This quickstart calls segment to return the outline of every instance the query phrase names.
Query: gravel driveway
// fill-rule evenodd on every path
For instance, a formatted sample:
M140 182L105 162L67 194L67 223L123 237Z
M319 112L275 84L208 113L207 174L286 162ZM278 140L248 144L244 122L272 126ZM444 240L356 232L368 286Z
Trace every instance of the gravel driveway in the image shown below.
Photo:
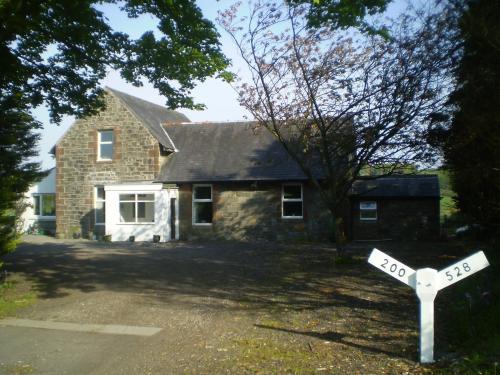
M222 243L114 244L85 241L62 241L40 236L26 238L18 250L7 258L7 268L11 274L34 286L38 294L38 301L33 305L17 312L17 316L24 319L89 324L114 324L163 328L159 334L145 338L116 338L114 343L99 344L114 347L106 357L90 351L80 359L88 365L80 371L85 374L246 373L396 374L424 372L414 361L417 357L417 303L409 288L392 283L365 263L368 248L360 247L358 256L347 262L334 262L335 252L329 245L281 245L266 243ZM60 337L58 342L67 343L60 351L71 351L71 342L94 338L97 346L101 334L67 334L68 338ZM29 357L32 373L49 373L45 363L58 360L56 355L44 360ZM4 372L18 360L28 360L19 353L19 358L4 358ZM59 367L52 364L51 373L69 373L62 360ZM31 330L32 335L41 330Z

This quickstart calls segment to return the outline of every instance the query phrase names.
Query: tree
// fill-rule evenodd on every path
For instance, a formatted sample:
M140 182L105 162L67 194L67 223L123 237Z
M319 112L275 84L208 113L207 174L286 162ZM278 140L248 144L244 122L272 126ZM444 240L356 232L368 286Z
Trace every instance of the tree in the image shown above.
M251 73L251 81L239 84L240 103L255 117L259 125L267 128L280 142L318 190L334 218L336 239L341 239L342 207L353 183L367 166L391 166L387 173L412 163L435 162L436 155L426 141L428 118L445 102L448 84L446 73L450 57L443 51L448 47L440 32L446 25L446 18L436 13L428 17L415 18L407 16L392 26L390 38L341 32L330 27L310 28L306 16L310 12L307 5L289 5L263 1L255 1L248 17L239 17L237 5L220 14L219 22L232 37Z
M220 51L219 36L213 24L205 19L193 0L156 0L146 1L128 0L121 2L114 0L97 1L93 0L80 1L60 0L0 0L0 179L0 255L13 247L11 240L14 236L10 214L15 202L35 179L42 177L38 164L26 163L27 158L34 156L37 138L32 131L41 125L32 118L29 111L38 105L47 104L51 118L57 124L65 114L80 117L97 111L103 105L102 92L99 83L109 69L119 70L123 78L136 85L141 85L141 79L148 79L167 99L167 105L173 107L203 108L189 96L196 83L214 74L228 80L232 77L224 70L229 63ZM147 13L157 19L159 33L147 32L137 39L130 38L127 34L114 31L98 7L106 3L119 5L124 13L132 19Z
M473 223L479 223L489 234L493 233L500 234L500 150L500 25L497 21L500 17L500 2L492 0L468 0L461 2L458 34L458 43L462 49L462 55L457 65L456 74L457 85L451 96L449 104L452 111L451 125L442 138L446 165L450 171L452 186L457 195L456 199L458 207Z
M288 3L295 6L298 5L309 4L307 16L309 27L316 28L327 26L333 29L343 29L351 27L355 27L362 31L371 33L382 32L385 30L367 22L366 17L375 15L384 12L391 0L288 0Z

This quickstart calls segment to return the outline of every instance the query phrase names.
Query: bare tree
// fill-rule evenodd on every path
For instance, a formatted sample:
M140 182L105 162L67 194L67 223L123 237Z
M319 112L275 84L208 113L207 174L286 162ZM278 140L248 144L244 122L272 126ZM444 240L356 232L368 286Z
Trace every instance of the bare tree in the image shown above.
M367 166L389 166L384 172L390 173L409 163L432 162L436 156L426 141L427 123L429 118L444 102L450 82L447 73L450 58L442 51L448 48L439 31L446 23L439 13L427 18L418 13L413 17L406 16L390 26L390 38L337 30L326 27L315 29L307 28L307 5L290 6L283 2L257 0L250 3L248 15L241 17L238 4L221 13L218 21L233 39L249 69L251 78L238 87L240 103L255 117L259 126L267 128L280 142L320 192L322 198L335 219L336 239L341 240L341 205L345 200L353 183Z

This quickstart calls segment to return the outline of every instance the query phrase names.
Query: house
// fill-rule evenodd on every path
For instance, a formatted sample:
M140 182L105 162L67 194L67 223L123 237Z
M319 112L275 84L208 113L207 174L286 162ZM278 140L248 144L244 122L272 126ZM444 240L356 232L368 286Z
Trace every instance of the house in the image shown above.
M25 193L24 200L26 207L21 217L21 225L23 232L34 233L55 234L56 230L56 196L55 183L56 169L52 168L44 178L36 184L32 185L29 190Z
M332 218L320 201L319 196L299 167L266 129L255 129L254 124L247 122L209 123L194 123L179 113L118 91L107 88L105 96L106 108L99 113L76 121L52 149L56 159L56 232L59 237L72 237L76 235L93 238L109 235L114 242L134 239L139 241L187 239L266 239L275 240L298 239L323 239L330 236ZM375 221L385 220L386 215L381 212Z

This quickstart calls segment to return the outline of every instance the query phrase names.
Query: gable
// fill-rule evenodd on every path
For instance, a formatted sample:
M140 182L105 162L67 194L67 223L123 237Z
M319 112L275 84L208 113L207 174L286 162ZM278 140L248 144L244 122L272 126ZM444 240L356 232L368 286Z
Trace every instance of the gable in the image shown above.
M168 135L163 128L161 124L168 122L168 123L189 122L189 120L185 115L170 109L127 94L107 87L106 90L116 97L126 106L128 110L132 112L165 149L174 151L176 149Z
M106 116L112 116L124 110L131 114L145 129L147 133L156 139L165 149L173 151L175 148L168 135L162 127L162 123L167 122L189 122L189 119L184 115L180 113L155 104L107 87L105 88L106 108L100 111L97 115L93 115L82 119L76 120L66 132L61 137L52 148L50 153L55 154L55 147L62 142L69 133L74 131L73 127L78 127L79 122Z

